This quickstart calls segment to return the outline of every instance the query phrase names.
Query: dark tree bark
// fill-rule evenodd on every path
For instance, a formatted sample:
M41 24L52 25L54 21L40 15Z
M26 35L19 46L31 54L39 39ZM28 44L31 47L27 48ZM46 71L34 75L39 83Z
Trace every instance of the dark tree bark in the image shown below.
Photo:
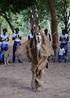
M58 43L58 39L57 28L57 24L56 11L55 4L55 0L48 0L48 4L50 12L51 18L51 26L52 38L52 46L54 50L55 54L56 52L56 51Z
M1 22L0 24L0 35L1 33Z
M0 20L1 18L0 23L0 33L1 35L1 30L2 22L2 18L0 14Z
M67 9L67 5L68 1L66 0L64 0L63 3L64 15L63 13L64 19L65 30L68 32L68 22Z

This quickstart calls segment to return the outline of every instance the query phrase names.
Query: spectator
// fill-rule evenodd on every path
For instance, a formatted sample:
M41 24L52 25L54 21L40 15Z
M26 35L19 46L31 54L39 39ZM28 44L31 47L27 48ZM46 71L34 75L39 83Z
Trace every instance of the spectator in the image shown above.
M68 51L68 45L69 37L67 32L65 31L67 30L62 30L62 35L60 37L61 45L62 43L65 50L65 54L67 57Z
M15 32L13 35L12 39L14 40L13 49L13 63L15 63L15 54L16 50L21 44L21 40L22 38L19 31L19 28L17 28L16 27Z
M0 35L1 47L1 52L4 52L4 50L6 54L7 52L7 51L9 47L9 42L8 44L9 38L9 37L7 33L7 29L5 29L7 28L3 29L3 34ZM5 63L4 59L3 58L3 63ZM5 59L5 55L4 53L4 57ZM6 55L6 56L7 56L8 55Z
M48 29L45 29L44 31L46 36L50 37L49 38L49 41L51 41L51 36L52 35L48 34Z
M58 62L59 62L63 61L66 62L65 51L63 44L60 44L60 48L58 54Z

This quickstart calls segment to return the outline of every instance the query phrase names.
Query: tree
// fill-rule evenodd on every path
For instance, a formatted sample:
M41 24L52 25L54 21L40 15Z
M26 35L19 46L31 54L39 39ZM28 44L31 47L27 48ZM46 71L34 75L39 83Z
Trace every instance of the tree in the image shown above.
M51 26L52 38L52 44L54 51L55 55L56 54L56 50L58 42L57 43L58 39L57 28L57 24L56 11L55 4L55 0L48 0L48 3L51 17Z
M63 22L65 30L68 32L68 20L69 22L68 16L69 18L68 10L67 10L69 6L69 0L58 0L60 1L56 0L56 5L57 13L57 17L59 21L59 22Z
M31 1L27 0L23 1L25 0L0 0L0 16L3 16L5 18L9 25L12 31L13 32L14 32L14 28L11 23L10 21L9 14L8 13L12 12L16 14L17 13L18 13L22 10L26 9L27 8L35 3L35 0L29 0Z
M0 17L0 35L1 33L1 27L3 19L3 17Z

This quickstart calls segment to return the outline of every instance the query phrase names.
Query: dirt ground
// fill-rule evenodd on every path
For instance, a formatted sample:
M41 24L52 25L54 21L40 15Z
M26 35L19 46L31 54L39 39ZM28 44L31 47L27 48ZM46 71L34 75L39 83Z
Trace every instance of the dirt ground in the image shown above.
M46 71L43 78L44 80L44 84L43 82L44 86L43 84L44 87L41 92L36 92L36 93L31 90L30 81L31 83L31 70L30 72L31 67L30 62L29 64L25 58L24 57L24 62L23 64L19 64L15 63L17 64L4 65L0 65L0 98L70 98L70 63L65 63L67 64L62 63L58 64L59 63L49 63L49 67L47 71L46 69Z
M47 71L46 69L43 79L44 80L43 84L43 88L41 92L36 92L36 93L31 90L31 65L28 61L26 55L24 57L24 63L22 64L18 64L16 61L16 64L2 65L0 65L0 98L70 98L70 62L66 63L67 64L63 63L49 63L49 67ZM12 51L12 49L9 50ZM10 56L12 55L11 53Z

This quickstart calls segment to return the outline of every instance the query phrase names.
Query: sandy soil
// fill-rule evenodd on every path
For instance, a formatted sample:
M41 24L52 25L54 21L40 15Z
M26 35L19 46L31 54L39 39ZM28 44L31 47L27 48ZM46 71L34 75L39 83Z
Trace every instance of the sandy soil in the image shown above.
M43 80L44 78L44 85L43 85L44 87L41 92L36 92L36 93L32 91L30 86L31 78L31 72L30 70L31 66L24 57L24 62L23 64L19 64L15 63L17 64L4 65L0 65L0 98L70 98L70 63L65 63L67 64L62 63L58 64L59 63L49 63L49 67L47 71L45 72L44 76Z
M70 62L66 63L67 64L63 63L49 63L49 67L47 71L46 69L46 71L43 78L44 82L43 85L44 87L41 92L36 92L36 93L31 90L31 85L30 87L31 79L31 73L30 68L31 70L31 65L28 61L26 57L26 54L24 57L24 63L22 64L17 64L19 63L7 65L0 65L0 98L70 98ZM12 51L12 50L13 49L9 50Z

